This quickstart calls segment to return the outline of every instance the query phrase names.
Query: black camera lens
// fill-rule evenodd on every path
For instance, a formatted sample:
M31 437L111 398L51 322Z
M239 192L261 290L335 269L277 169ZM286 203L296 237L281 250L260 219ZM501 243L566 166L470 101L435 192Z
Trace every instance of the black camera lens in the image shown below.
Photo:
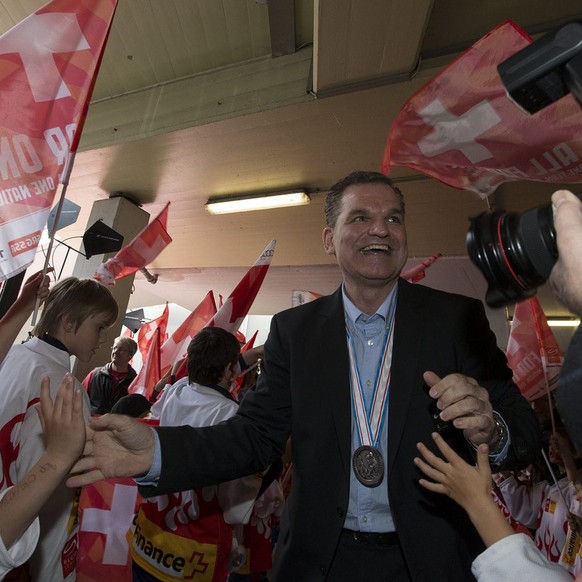
M486 303L492 307L499 307L523 300L534 295L538 286L546 282L558 257L551 204L530 209L523 213L485 212L472 219L466 240L469 257L482 272L487 281Z

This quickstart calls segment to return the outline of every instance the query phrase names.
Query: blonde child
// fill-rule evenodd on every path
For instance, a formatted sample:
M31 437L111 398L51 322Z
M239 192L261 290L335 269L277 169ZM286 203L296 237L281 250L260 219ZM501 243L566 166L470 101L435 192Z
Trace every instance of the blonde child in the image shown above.
M57 283L48 294L39 322L33 331L34 337L24 344L12 347L0 368L0 453L2 460L0 492L21 480L34 467L46 450L40 422L33 406L38 402L40 378L48 376L54 395L64 375L70 371L70 356L76 356L81 362L89 362L99 348L107 339L107 330L117 319L118 307L110 291L95 281L69 277ZM44 582L69 582L75 579L77 544L77 510L74 491L66 488L64 483L56 488L40 513L40 537L38 545L28 564L32 579ZM83 397L86 401L85 411L88 417L89 404L87 395L83 390Z

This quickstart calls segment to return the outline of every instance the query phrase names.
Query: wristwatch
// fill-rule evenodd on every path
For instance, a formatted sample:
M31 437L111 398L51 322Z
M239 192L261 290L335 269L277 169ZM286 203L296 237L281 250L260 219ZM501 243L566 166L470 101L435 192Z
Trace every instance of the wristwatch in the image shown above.
M502 452L507 443L509 436L506 424L502 418L497 412L493 411L493 417L495 424L495 435L489 445L489 455L497 455Z

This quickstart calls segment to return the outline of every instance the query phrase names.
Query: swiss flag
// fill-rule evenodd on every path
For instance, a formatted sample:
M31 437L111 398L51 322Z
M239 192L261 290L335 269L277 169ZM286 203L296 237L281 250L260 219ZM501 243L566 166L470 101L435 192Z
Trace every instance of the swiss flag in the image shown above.
M0 168L0 247L4 250L0 262L0 279L9 278L25 269L33 260L41 233L46 224L62 172L71 153L76 151L90 99L117 4L117 0L54 0L32 14L0 37Z
M223 328L231 333L235 334L249 310L263 282L269 268L274 252L276 241L272 239L262 252L255 263L243 277L220 308L205 326L210 327L214 326ZM176 373L176 379L187 376L187 364L185 360ZM186 352L187 344L184 352Z
M201 302L175 331L169 339L162 345L160 353L160 378L164 375L173 364L185 356L189 342L208 322L216 312L216 305L212 291L209 291L205 297Z
M557 387L559 375L563 361L563 356L557 341L553 334L537 298L533 297L516 304L508 342L506 354L509 366L513 372L513 379L526 399L531 401L541 397Z
M392 124L381 170L387 175L393 165L407 166L433 177L451 186L476 192L484 197L491 193L503 182L514 180L531 180L552 183L582 183L582 111L572 96L568 95L532 116L524 112L507 95L497 70L499 64L531 42L530 36L508 20L478 41L415 94L404 106Z
M151 340L149 344L149 348L139 372L132 382L128 389L128 393L136 393L141 394L149 399L155 386L160 379L162 375L160 371L160 344L161 330L158 326L154 331Z
M96 482L82 488L79 500L79 521L77 571L77 582L100 582L107 580L118 582L132 582L132 563L126 533L131 526L134 515L142 500L134 479L111 479ZM155 420L138 420L152 426L156 426L160 423Z
M166 331L169 317L169 309L167 301L165 307L160 317L143 324L138 330L136 339L142 358L142 362L145 362L148 351L156 329L160 329L159 337L161 345L166 341L167 337Z
M169 202L157 217L144 228L129 244L121 249L115 256L99 266L93 277L104 285L113 286L116 280L132 274L152 262L172 240L167 231L167 225Z

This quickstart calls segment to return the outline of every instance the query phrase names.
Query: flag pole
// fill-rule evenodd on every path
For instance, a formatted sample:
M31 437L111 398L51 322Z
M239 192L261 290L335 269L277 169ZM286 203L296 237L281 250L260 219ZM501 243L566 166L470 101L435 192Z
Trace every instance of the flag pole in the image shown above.
M59 200L56 209L55 217L51 231L49 234L49 242L42 273L44 278L48 270L52 250L57 231L62 209L64 203L66 191L68 186L76 153L76 151L69 151L67 157L60 181L61 189ZM32 317L31 326L35 325L38 312L40 305L41 299L37 296Z
M547 467L549 471L553 481L566 508L569 510L569 506L565 499L564 495L560 487L559 487L557 478L551 466L551 464L546 453L544 449L542 448L541 452Z

